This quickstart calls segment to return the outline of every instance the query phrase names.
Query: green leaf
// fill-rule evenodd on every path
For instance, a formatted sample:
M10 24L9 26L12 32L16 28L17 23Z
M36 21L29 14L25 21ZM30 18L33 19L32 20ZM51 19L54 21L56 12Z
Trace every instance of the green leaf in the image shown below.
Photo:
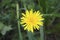
M4 26L2 30L1 29L1 34L4 35L7 33L5 32L12 30L11 25L7 26Z
M0 32L3 28L4 26L4 24L0 22Z

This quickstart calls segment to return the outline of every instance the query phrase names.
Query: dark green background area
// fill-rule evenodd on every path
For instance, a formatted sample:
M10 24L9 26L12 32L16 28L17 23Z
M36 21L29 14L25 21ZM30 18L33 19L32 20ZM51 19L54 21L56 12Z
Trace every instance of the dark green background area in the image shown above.
M24 13L27 7L28 10L33 9L34 11L37 10L35 11L39 10L42 14L46 14L48 15L44 15L45 20L44 21L44 39L47 40L60 40L60 0L0 0L0 40L18 40L18 34L17 21L18 19L16 17L16 3L20 4L19 5L19 11L20 13L19 14L21 18L21 14L23 11ZM23 40L28 40L27 32L25 31L21 25L19 26L21 26L20 30L21 28L21 32L22 34ZM35 30L34 35L33 33L34 37L33 40L39 40L40 36L38 35L40 35L39 30ZM49 14L53 14L54 15L49 15ZM26 8L25 9L25 7L26 7ZM30 35L31 35L31 34L30 33ZM31 36L31 38L32 38L32 37Z

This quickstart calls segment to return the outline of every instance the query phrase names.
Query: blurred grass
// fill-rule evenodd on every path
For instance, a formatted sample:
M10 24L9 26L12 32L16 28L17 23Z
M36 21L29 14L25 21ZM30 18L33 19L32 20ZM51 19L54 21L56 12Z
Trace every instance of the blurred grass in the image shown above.
M19 13L19 16L21 16L21 12L24 12L26 10L26 6L29 11L30 9L38 10L41 11L41 13L43 13L45 20L44 22L45 24L44 24L44 33L46 33L45 36L46 37L45 40L48 40L48 38L51 38L46 35L55 34L56 35L56 39L59 40L60 35L59 37L57 35L59 35L60 31L59 28L60 28L60 21L57 20L60 20L60 0L29 0L27 1L27 0L0 0L0 22L2 22L0 23L0 28L1 30L0 31L2 30L1 26L3 26L4 29L5 25L13 25L11 27L14 28L12 30L15 30L13 32L11 32L10 31L6 33L4 37L2 34L0 34L0 40L3 40L2 38L6 38L6 40L8 40L9 39L9 36L10 34L8 34L8 36L7 37L5 37L7 35L7 33L9 33L9 32L12 33L12 34L11 34L12 36L10 37L11 40L15 40L15 39L18 40L18 38L16 38L17 35L17 32L16 31L17 31L17 19L16 19L16 1L18 1L18 4L19 4L19 11L20 13ZM28 36L26 38L27 32L23 30L23 28L21 26L20 31L22 31L20 32L22 35L25 36L23 38L25 37L25 39L24 40L28 40L28 37L29 37L30 40L32 40L32 39L37 40L37 39L40 40L40 31L42 31L40 30L40 31L37 31L35 30L34 34L31 33L28 33ZM12 35L13 33L15 31L15 33L14 33L15 35ZM15 36L12 38L12 36ZM25 34L23 35L23 33ZM37 35L38 33L39 35ZM25 32L26 32L26 35ZM47 21L47 20L49 20ZM4 24L2 25L2 24ZM33 38L33 37L35 37ZM58 22L57 22L58 21ZM2 23L2 24L1 23ZM4 25L4 26L3 25ZM8 27L9 27L9 26ZM22 32L22 33L21 32ZM1 36L2 35L2 36ZM37 35L37 36L36 36ZM3 37L2 36L3 36ZM15 38L14 37L15 37ZM8 38L8 39L7 38ZM57 38L58 38L58 39ZM5 40L5 39L4 39ZM50 39L51 40L51 39ZM53 40L54 40L54 39Z

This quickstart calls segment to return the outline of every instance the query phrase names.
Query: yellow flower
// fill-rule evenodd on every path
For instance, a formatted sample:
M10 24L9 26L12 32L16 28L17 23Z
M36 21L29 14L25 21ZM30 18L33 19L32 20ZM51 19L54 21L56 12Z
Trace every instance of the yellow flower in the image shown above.
M45 19L41 16L44 16L38 11L33 12L32 8L30 11L26 10L25 14L23 13L22 12L21 23L24 28L24 30L27 30L33 32L35 28L36 31L36 29L39 30L42 25L43 27L43 22L41 22Z

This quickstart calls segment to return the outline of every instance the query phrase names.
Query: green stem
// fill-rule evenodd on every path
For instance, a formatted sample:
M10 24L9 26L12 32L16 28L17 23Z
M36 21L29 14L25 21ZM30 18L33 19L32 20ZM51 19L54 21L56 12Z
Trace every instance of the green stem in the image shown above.
M22 36L20 28L20 24L19 15L19 7L18 3L16 3L16 7L17 17L18 22L17 20L18 26L18 30L19 36L19 40L22 40Z
M43 27L41 27L40 30L40 40L44 40L44 34ZM40 11L44 10L42 8L42 6L40 6L40 0L38 0L39 6L41 10ZM41 2L42 2L42 1L41 0Z
M43 27L44 26L40 27L40 40L44 40L44 34Z
M32 33L27 31L28 38L29 40L33 40L33 34Z

